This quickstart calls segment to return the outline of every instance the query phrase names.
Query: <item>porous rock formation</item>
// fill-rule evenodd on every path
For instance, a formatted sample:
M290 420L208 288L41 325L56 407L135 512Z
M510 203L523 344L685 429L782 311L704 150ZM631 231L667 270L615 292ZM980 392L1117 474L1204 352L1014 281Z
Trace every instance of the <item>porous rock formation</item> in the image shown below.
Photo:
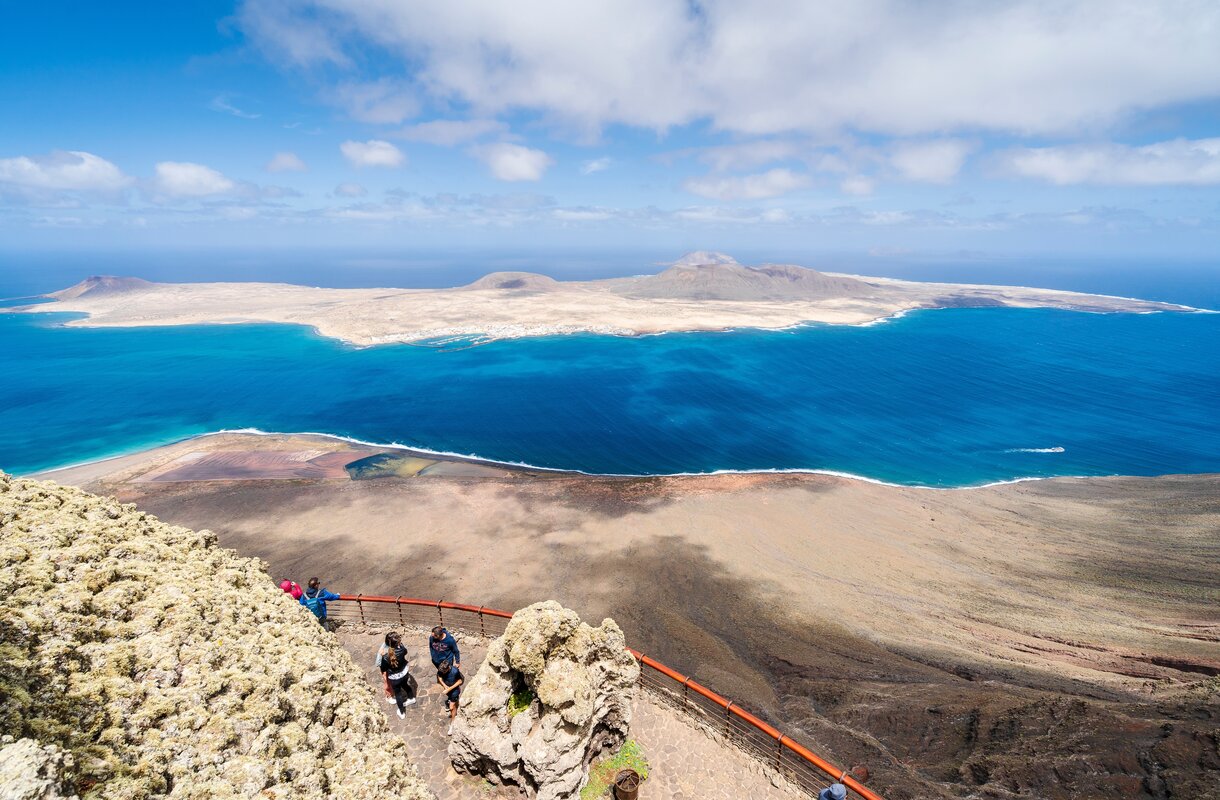
M9 735L0 745L0 787L24 787L22 797L146 798L155 797L431 798L408 759L404 742L389 732L383 713L350 656L307 612L273 584L260 562L217 547L212 534L167 525L129 505L52 484L0 475L0 730Z
M589 763L600 753L620 746L627 737L640 667L625 648L624 634L614 621L607 618L597 629L581 622L577 614L550 600L516 611L503 636L492 642L485 660L464 691L461 712L456 722L448 754L457 770L478 774L496 783L514 783L527 789L540 800L562 800L575 797L587 780ZM534 697L528 708L509 718L509 698L527 688Z

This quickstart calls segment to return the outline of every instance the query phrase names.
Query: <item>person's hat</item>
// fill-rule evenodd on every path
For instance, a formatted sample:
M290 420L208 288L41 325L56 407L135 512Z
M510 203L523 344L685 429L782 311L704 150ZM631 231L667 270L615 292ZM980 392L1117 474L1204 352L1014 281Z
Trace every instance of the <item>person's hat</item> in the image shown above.
M291 581L284 579L280 584L280 589L286 592L290 591L291 587Z
M844 800L847 796L847 791L845 786L840 783L834 783L830 788L830 796L835 800Z

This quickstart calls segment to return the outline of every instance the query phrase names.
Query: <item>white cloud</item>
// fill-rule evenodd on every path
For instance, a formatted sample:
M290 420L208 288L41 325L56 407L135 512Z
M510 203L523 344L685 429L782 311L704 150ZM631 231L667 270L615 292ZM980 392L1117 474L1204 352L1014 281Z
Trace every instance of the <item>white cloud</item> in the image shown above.
M563 221L581 222L588 221L603 221L613 218L614 214L610 211L603 209L597 209L575 208L572 209L562 208L553 210L552 215L556 219Z
M307 166L295 153L289 152L279 152L266 164L265 169L270 172L300 171L302 172L307 170Z
M543 151L509 143L501 143L473 148L472 154L484 161L495 178L505 181L535 181L540 180L547 168L554 163L553 159Z
M708 164L716 171L729 171L750 169L774 162L794 158L801 154L805 148L796 142L783 140L759 140L728 145L705 148L699 152L699 159Z
M1018 148L1000 154L998 160L1004 170L1014 175L1042 179L1059 185L1086 184L1143 186L1164 185L1220 185L1220 138L1194 140L1179 139L1138 147L1115 144L1079 145L1037 148Z
M201 164L186 162L160 162L155 165L154 188L161 194L176 197L203 197L229 193L236 188L235 182L213 169Z
M397 124L418 112L419 106L418 100L410 90L386 79L363 83L342 83L327 92L327 100L343 108L354 120L374 124Z
M349 141L342 142L340 149L345 158L354 166L359 168L368 167L376 167L395 168L403 166L406 162L406 156L394 145L388 142L380 140L370 140L366 142Z
M852 130L899 135L930 135L956 130L1055 133L1097 129L1135 111L1212 98L1220 93L1220 5L1210 0L1064 0L1011 0L1001 3L928 3L917 0L876 0L848 5L789 0L750 4L728 0L588 0L578 3L456 1L445 3L391 3L386 0L246 0L238 19L249 38L277 59L294 65L329 64L353 69L371 47L395 55L411 77L440 102L469 107L489 116L520 109L587 130L618 123L662 130L704 119L720 130L757 135Z
M807 186L809 181L807 177L783 168L777 168L758 174L735 177L708 177L688 180L683 185L687 191L701 196L720 200L759 199L777 196Z
M603 171L609 168L612 162L611 157L603 157L590 160L584 162L580 169L581 174L588 175Z
M333 192L336 196L352 198L367 196L367 189L358 183L346 182L338 185Z
M869 177L857 175L844 179L840 184L840 190L847 194L861 196L871 194L875 187L875 181Z
M890 156L890 162L903 178L917 182L946 183L958 174L966 158L976 147L972 143L954 139L906 142L895 145Z
M133 181L114 164L96 155L82 151L54 151L46 155L36 156L19 156L14 158L0 159L0 183L9 184L28 189L94 192L115 192L129 185Z
M210 102L209 106L212 110L228 114L245 119L259 119L262 115L257 113L247 112L235 106L231 103L226 95L221 95L216 97Z
M460 120L449 120L439 119L410 126L402 130L399 135L408 140L443 146L451 146L472 141L490 134L507 132L507 125L499 121L486 119Z

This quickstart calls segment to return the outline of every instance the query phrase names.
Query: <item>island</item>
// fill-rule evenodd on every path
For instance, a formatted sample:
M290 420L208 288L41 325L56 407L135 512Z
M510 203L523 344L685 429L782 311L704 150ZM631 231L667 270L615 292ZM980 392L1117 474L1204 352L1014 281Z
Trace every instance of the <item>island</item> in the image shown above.
M560 281L540 274L496 271L466 286L444 289L341 289L254 282L156 283L132 277L95 276L47 297L55 302L0 310L23 312L66 311L89 315L68 325L117 327L249 323L284 323L310 326L319 333L357 346L460 339L477 341L581 333L629 336L673 332L716 331L742 328L781 329L808 323L859 325L875 323L917 309L968 307L1058 308L1092 312L1196 311L1190 307L1151 301L1035 288L918 282L830 273L793 265L744 266L724 254L695 251L658 274L588 281Z

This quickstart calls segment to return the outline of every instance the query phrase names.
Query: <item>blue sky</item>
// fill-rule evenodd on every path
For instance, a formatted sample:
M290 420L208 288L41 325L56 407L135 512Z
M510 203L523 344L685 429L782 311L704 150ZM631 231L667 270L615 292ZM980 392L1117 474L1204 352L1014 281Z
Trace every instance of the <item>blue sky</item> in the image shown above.
M553 3L246 0L231 2L8 5L0 42L0 237L8 248L174 247L654 247L913 254L953 252L1214 257L1220 249L1220 10L1215 2L924 3L862 0L846 10L822 3L635 0Z

